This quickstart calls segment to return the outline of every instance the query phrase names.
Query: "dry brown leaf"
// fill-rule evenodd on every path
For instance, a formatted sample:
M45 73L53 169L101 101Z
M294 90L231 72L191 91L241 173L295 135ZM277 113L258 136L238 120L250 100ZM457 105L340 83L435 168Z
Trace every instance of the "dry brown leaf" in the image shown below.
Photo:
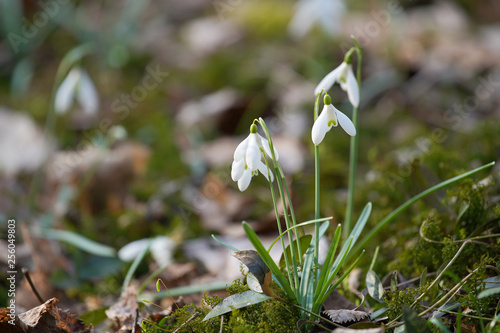
M383 326L381 327L376 328L360 329L338 328L332 331L332 333L381 333L385 332L385 327Z
M138 308L137 297L137 287L133 284L129 284L122 293L117 303L116 303L107 310L105 312L108 318L113 321L116 325L121 331L128 330L133 331L135 326Z
M325 315L332 321L340 324L350 322L357 322L365 319L369 317L369 314L363 311L360 311L343 309L341 310L326 310L321 313Z
M52 298L43 304L32 309L15 317L15 326L7 322L12 319L8 316L10 311L6 308L0 309L0 331L6 333L43 333L47 332L58 333L82 333L93 332L93 329L88 327L78 318L67 310L62 310L55 305L59 300L55 298Z

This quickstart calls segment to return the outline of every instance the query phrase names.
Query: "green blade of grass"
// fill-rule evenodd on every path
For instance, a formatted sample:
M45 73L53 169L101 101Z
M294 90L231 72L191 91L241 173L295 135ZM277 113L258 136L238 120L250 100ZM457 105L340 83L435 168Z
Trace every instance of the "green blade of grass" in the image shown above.
M51 229L39 229L36 233L45 238L65 242L74 246L88 253L99 256L104 257L116 257L116 250L111 247L97 242L79 234L75 232L67 230Z
M122 288L122 292L124 291L126 287L130 282L132 278L132 277L140 263L148 252L150 248L152 242L150 238L146 246L142 251L134 260L131 266L127 272L127 273L123 282Z
M352 256L359 252L364 245L369 241L384 227L391 221L414 203L419 200L429 195L438 190L454 183L468 177L473 175L485 169L492 167L496 162L492 162L475 169L465 173L442 182L428 189L413 197L401 205L393 211L383 219L374 227L370 231L354 248L351 253Z

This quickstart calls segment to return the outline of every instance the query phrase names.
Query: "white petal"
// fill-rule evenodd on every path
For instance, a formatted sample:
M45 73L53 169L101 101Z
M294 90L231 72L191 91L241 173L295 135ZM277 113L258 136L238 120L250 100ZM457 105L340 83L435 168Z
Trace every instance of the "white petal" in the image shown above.
M329 105L325 105L322 112L325 112L327 124L329 128L330 130L332 126L335 127L338 125L337 112L339 111L331 104L327 104Z
M76 87L78 83L80 76L80 70L77 68L73 68L69 73L63 81L59 87L56 93L55 99L55 103L54 105L56 113L61 114L65 113L70 109L73 99Z
M252 176L252 172L248 169L246 169L243 174L241 178L238 181L238 187L241 192L245 191L248 187L250 183Z
M249 139L248 145L245 156L246 163L250 170L252 171L256 171L258 166L258 163L261 162L261 154L259 142L256 140L260 140L260 139L256 133L251 133Z
M348 71L346 80L347 90L348 96L351 103L354 107L358 107L359 105L359 88L358 83L354 74L351 67L350 65Z
M312 140L315 145L319 145L323 140L326 134L330 129L331 128L328 124L327 114L326 112L322 112L316 120L313 125L312 130Z
M244 159L242 159L238 161L233 161L231 171L231 177L233 181L238 181L242 176L245 170L245 163Z
M175 242L172 239L165 236L157 236L152 241L150 250L153 258L157 262L159 266L164 266L172 264L174 261L173 254L175 246Z
M263 137L259 135L262 146L266 154L271 158L272 158L272 155L269 147L269 143L268 140ZM274 153L276 160L279 160L279 156L278 152L274 146L273 144L273 147Z
M99 106L99 97L96 89L90 77L85 71L81 71L81 74L77 90L78 88L77 98L84 111L88 114L93 114L97 113Z
M233 157L235 161L237 161L242 160L245 156L248 144L249 138L249 136L246 138L239 144L235 150Z
M147 247L149 242L149 238L143 238L145 239L136 240L129 243L122 247L118 252L118 257L123 261L128 262L132 261Z
M348 134L351 136L355 136L356 134L356 129L353 123L345 114L338 110L337 111L337 115L339 122L341 126L346 132Z
M324 89L328 91L338 79L340 76L342 69L341 65L340 65L324 77L321 82L317 85L314 91L314 93L315 97L318 93Z
M261 162L258 167L258 169L265 177L269 182L268 171L268 170L265 164ZM269 173L271 181L272 183L274 180L274 176L272 171L270 170L269 169Z

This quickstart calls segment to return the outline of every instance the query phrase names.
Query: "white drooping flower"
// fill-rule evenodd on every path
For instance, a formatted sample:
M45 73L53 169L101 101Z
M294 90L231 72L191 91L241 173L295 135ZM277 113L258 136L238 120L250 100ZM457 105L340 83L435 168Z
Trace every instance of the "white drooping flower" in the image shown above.
M359 88L358 83L352 69L352 64L348 63L344 60L344 62L324 77L314 90L314 94L316 95L322 91L323 89L327 91L333 86L336 82L339 83L342 89L347 92L350 103L355 107L359 107Z
M319 145L323 140L326 134L332 127L336 127L339 123L346 133L352 136L356 136L356 130L354 125L352 121L343 113L334 107L331 103L331 99L329 95L325 95L324 100L324 106L322 111L314 123L312 129L312 140L315 145Z
M56 113L63 114L67 112L71 107L75 98L86 114L94 114L98 111L99 103L99 99L97 91L90 77L83 69L77 67L72 69L57 90L55 98L55 105L54 105Z
M299 39L303 37L316 25L322 26L323 31L333 37L337 36L341 32L342 24L342 19L346 11L345 5L343 0L298 0L295 6L295 13L288 26L288 31L291 37L295 39Z
M257 126L253 123L250 128L250 133L248 137L239 144L234 153L234 159L232 165L231 175L232 179L238 183L238 188L242 191L246 190L250 183L252 177L258 175L259 171L265 176L267 180L272 182L274 179L273 173L269 171L270 180L268 176L268 168L262 161L262 149L271 159L273 157L267 140L257 133ZM273 146L274 156L277 161L279 157L275 148Z

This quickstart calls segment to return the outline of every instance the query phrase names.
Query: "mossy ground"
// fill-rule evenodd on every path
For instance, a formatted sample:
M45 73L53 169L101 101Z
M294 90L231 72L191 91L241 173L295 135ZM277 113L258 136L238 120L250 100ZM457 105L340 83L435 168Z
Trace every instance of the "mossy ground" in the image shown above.
M212 297L205 295L202 300L202 306L187 305L182 308L177 310L162 323L161 329L147 322L143 323L143 328L145 332L150 333L163 332L166 330L173 330L181 328L179 332L188 332L211 333L226 332L243 333L250 332L261 333L284 332L291 332L295 331L297 321L300 319L299 311L294 307L278 300L269 300L252 306L236 309L231 312L218 317L203 321L203 319L210 311L213 307L223 300L216 296ZM243 292L249 290L248 286L237 279L227 289L228 296ZM280 293L279 297L285 297L284 293ZM193 320L193 314L197 314L195 318Z

